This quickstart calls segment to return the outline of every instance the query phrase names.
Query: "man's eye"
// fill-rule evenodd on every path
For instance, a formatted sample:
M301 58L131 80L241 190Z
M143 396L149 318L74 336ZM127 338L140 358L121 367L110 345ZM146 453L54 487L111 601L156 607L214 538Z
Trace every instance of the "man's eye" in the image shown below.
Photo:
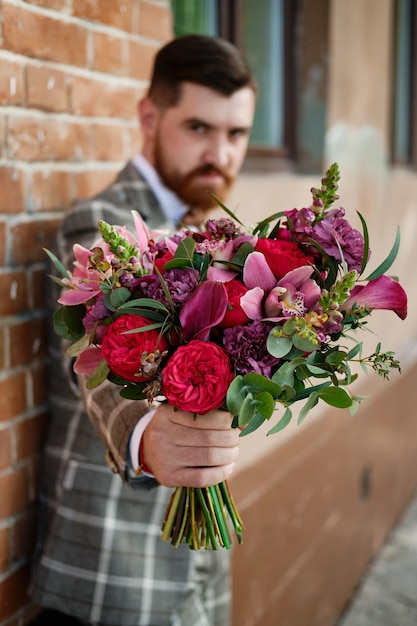
M196 123L194 124L192 124L191 127L190 127L193 132L200 134L204 133L206 129L206 127L204 124Z
M237 128L239 129L234 129L229 132L229 133L230 138L234 138L233 139L242 137L242 136L246 135L246 131L243 129Z

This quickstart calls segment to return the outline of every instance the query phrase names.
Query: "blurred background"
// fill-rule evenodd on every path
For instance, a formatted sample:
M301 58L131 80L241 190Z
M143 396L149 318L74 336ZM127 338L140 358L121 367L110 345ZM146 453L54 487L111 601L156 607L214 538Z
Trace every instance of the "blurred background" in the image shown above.
M357 383L357 393L368 397L355 415L321 406L300 427L290 426L281 433L266 438L268 426L243 440L240 459L232 481L232 490L247 528L243 545L234 549L234 626L331 626L339 617L361 575L416 492L417 482L417 342L415 244L417 237L417 9L415 0L110 0L3 0L0 4L0 582L0 626L25 626L36 614L26 594L34 538L40 449L48 414L44 247L51 247L56 227L66 208L76 199L100 191L141 145L135 105L145 91L154 53L173 36L191 32L218 34L234 42L246 52L260 86L256 118L247 160L228 204L244 222L253 223L274 212L307 206L327 167L336 160L341 168L340 200L349 220L359 227L356 210L366 218L370 234L371 270L385 258L400 226L402 247L391 273L398 275L409 296L409 314L404 323L385 310L372 315L371 351L378 340L402 361L402 374L392 373L389 383L372 374Z

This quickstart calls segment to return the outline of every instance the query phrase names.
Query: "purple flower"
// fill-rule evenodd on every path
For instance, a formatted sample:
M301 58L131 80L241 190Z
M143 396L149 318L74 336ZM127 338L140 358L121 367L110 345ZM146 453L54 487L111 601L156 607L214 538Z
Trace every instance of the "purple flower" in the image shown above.
M360 272L364 251L364 240L362 234L351 226L347 220L343 217L345 213L344 208L330 210L326 213L326 217L314 226L312 238L324 249L326 253L340 262L342 261L340 250L341 249L345 260L348 266L349 271L354 269Z
M217 240L221 239L225 239L227 241L234 239L239 236L241 232L239 228L233 220L229 218L223 218L219 219L211 219L207 220L206 225L206 229L208 233L210 233L213 238Z
M177 308L181 307L190 297L196 288L199 275L198 270L190 269L176 268L162 273L162 275L170 294L174 305ZM160 281L159 277L153 274L142 277L140 282L140 286L144 295L149 298L156 300L168 306L168 302Z
M274 325L273 323L256 320L247 326L237 326L225 329L223 343L225 349L237 371L242 374L253 372L261 374L269 378L271 374L271 368L280 361L268 353L266 343L270 331Z
M100 342L106 326L102 323L105 319L110 318L112 313L106 307L104 303L104 295L101 293L96 296L95 303L89 308L82 321L87 333L91 333L95 325L97 325L95 333L95 341Z

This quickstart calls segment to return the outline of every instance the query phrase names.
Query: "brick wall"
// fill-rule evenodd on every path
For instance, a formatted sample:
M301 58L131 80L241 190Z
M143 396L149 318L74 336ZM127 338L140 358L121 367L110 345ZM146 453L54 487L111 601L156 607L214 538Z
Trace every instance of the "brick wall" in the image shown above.
M145 89L153 56L160 44L173 36L169 0L1 0L0 5L0 592L0 626L23 626L34 613L26 595L35 526L37 485L41 442L47 417L46 343L44 299L45 255L41 248L51 246L56 226L65 208L75 199L99 190L111 179L123 162L137 150L140 142L136 114L136 102Z

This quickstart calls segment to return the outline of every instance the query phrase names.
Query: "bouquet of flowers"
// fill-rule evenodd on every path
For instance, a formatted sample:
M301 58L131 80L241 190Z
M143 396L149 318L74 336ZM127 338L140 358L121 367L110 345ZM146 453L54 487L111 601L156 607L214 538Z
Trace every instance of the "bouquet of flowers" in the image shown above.
M204 231L182 231L170 237L149 231L137 213L133 214L137 234L101 221L98 225L101 238L90 250L74 245L75 265L70 273L54 255L46 250L63 278L55 278L64 288L54 320L55 330L61 337L71 340L69 355L76 357L75 371L88 374L88 387L95 387L107 379L120 387L122 397L152 402L164 401L201 419L212 409L224 408L233 415L233 426L241 428L241 436L247 436L278 412L278 420L267 433L277 433L291 422L293 405L299 404L298 424L319 401L354 412L362 398L355 396L349 387L358 376L351 363L359 363L366 372L370 367L384 378L400 366L393 352L383 352L379 343L372 354L363 356L363 343L356 338L354 331L363 330L373 309L389 309L404 319L407 313L407 297L399 282L386 274L395 259L399 245L399 233L387 258L369 275L363 278L370 256L368 230L361 214L362 233L349 225L343 208L331 208L338 197L339 167L334 163L323 176L321 188L313 188L311 206L277 213L248 229L220 202L228 217L207 220ZM185 541L193 549L231 547L230 520L241 543L243 525L226 482L203 489L184 487L175 489L162 526L162 538L176 546Z

